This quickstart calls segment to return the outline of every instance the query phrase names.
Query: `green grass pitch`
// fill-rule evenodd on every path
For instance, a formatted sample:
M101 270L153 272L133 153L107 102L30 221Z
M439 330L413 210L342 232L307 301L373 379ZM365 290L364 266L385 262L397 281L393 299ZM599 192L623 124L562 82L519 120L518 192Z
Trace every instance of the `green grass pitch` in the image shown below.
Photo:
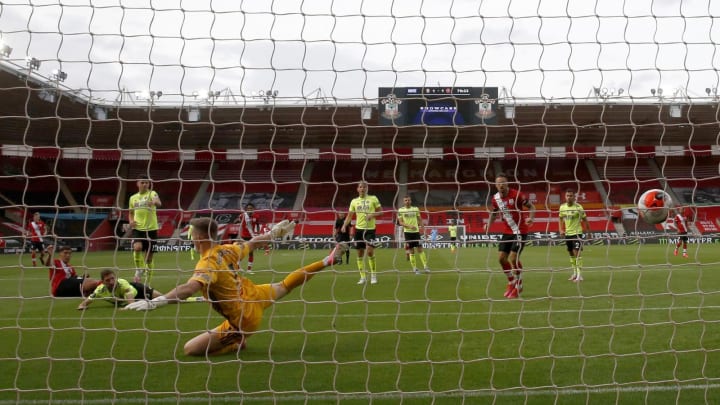
M97 301L85 312L76 311L79 299L48 299L47 270L30 267L29 255L0 255L0 404L29 403L185 402L318 403L470 403L566 404L583 403L720 403L720 252L714 245L692 246L689 260L674 256L668 245L589 246L584 253L585 282L570 283L567 254L562 246L532 246L523 253L525 292L520 300L503 299L505 280L497 264L495 247L462 248L454 255L447 249L429 249L431 274L413 275L401 249L377 249L380 284L356 286L355 251L351 251L351 263L327 269L266 311L263 326L241 353L208 358L193 358L182 355L184 342L222 322L205 302L171 305L146 313L118 311L108 304ZM327 250L277 250L268 256L256 251L256 274L249 276L257 283L277 281L293 269L322 257ZM157 253L154 287L164 292L187 280L194 265L188 252ZM85 266L96 279L102 267L118 267L121 277L132 278L130 252L74 253L72 262L80 272Z

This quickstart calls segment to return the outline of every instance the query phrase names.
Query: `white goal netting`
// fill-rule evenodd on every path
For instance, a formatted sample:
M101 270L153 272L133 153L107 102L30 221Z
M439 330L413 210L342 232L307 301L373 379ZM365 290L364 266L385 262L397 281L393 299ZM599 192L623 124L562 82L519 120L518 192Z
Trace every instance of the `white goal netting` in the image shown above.
M561 3L550 1L319 1L186 2L43 0L2 2L0 12L0 403L292 402L591 403L720 403L720 256L717 251L720 210L720 147L718 143L717 2L614 1ZM190 349L224 321L221 298L195 299L146 311L123 311L96 294L90 302L79 296L81 281L63 293L62 281L87 274L86 293L93 292L105 269L130 283L136 274L160 296L188 283L199 260L188 224L196 217L213 217L223 244L263 233L285 219L297 221L294 233L259 248L232 267L237 278L259 284L306 282L269 306L243 349L209 356ZM287 276L328 256L350 203L358 213L378 212L373 248L349 242L350 252L309 278ZM427 223L424 239L411 267L395 217L408 195ZM588 217L578 258L560 234L558 212L570 189ZM676 204L667 221L652 225L638 216L637 198L647 189L662 189ZM157 242L152 257L134 254L134 211L156 208ZM505 261L501 241L514 204L528 203L514 225L527 223L525 247L514 265ZM488 223L499 173L519 195L503 203L495 221ZM369 225L356 214L347 229L351 239ZM133 201L144 180L157 197ZM448 224L458 223L456 250L451 248ZM380 206L361 196L361 181ZM582 282L570 268L581 267ZM55 249L48 264L47 246Z

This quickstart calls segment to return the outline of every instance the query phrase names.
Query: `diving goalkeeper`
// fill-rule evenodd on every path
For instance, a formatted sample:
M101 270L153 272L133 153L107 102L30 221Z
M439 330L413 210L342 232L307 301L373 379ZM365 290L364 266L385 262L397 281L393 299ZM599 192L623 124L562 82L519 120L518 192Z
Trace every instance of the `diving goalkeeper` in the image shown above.
M260 327L264 309L310 279L317 272L338 262L347 246L339 243L326 258L293 271L282 282L258 285L238 273L238 263L253 249L271 240L282 237L291 232L296 224L285 219L274 226L270 232L253 237L250 241L221 245L216 243L218 231L218 223L207 217L192 219L193 243L201 257L196 266L194 273L187 282L164 295L148 301L137 301L124 308L135 310L151 310L163 305L180 302L198 291L209 301L214 309L225 318L224 322L209 332L198 335L184 345L184 354L192 356L214 355L239 351L245 347L245 340Z

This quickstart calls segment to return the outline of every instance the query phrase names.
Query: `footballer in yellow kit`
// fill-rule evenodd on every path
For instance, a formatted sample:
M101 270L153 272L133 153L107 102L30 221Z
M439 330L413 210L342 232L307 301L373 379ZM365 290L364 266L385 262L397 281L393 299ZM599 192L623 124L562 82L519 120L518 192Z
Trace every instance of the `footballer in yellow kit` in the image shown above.
M223 335L222 340L230 339L241 340L244 333L253 332L257 330L262 320L263 310L274 302L275 297L270 284L255 285L251 280L238 274L237 265L246 255L249 250L249 245L240 246L229 244L213 246L198 262L194 272L190 279L202 284L202 296L211 302L214 309L226 319L216 330ZM242 299L238 301L238 290L239 295Z

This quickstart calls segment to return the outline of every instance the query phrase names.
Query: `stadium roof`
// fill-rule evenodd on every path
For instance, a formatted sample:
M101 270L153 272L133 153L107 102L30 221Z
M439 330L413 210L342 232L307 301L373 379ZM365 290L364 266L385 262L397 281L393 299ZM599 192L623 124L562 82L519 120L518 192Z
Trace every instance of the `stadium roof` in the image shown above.
M377 126L377 110L373 105L371 119L362 119L361 105L319 104L315 105L239 104L192 104L199 113L198 121L188 121L188 109L192 105L138 104L99 104L80 92L50 84L16 70L4 68L0 70L0 144L18 144L32 146L84 147L110 149L123 148L149 148L154 150L250 148L260 149L318 147L406 147L585 146L665 145L670 146L717 145L720 124L717 99L701 102L654 99L595 102L517 102L514 106L514 118L507 118L501 104L496 125L482 126L438 127L416 126L401 127ZM94 109L100 105L107 116L99 120Z

